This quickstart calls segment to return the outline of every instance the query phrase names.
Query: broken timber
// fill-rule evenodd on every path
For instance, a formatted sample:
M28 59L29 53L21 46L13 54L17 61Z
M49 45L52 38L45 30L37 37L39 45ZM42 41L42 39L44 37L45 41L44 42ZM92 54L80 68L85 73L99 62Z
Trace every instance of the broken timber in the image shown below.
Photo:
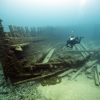
M82 42L79 44L84 48L82 49L88 50L88 49L84 43ZM86 53L85 51L86 55L88 55L87 51Z
M98 87L99 86L99 82L96 71L95 69L95 83Z
M79 50L83 50L79 44L75 45L75 47ZM85 52L81 52L82 56L85 58L87 55Z
M67 67L66 69L60 70L58 70L54 72L47 75L44 75L33 78L24 80L22 81L15 82L14 85L16 85L30 81L31 81L44 78L47 77L54 75L58 73L60 73L66 70L68 70Z
M57 76L59 77L63 77L74 71L76 69L69 69L69 70L62 73Z
M95 60L91 62L91 61L88 62L77 71L71 78L71 80L72 80L79 74L86 69L86 68L91 66L97 62L97 60Z
M63 61L65 62L54 62L40 63L35 63L32 67L31 65L31 69L32 73L30 73L24 74L26 73L19 74L16 76L16 80L14 76L14 81L13 78L11 79L13 84L15 85L29 81L40 79L45 78L43 77L48 77L54 75L59 74L65 71L67 71L65 73L67 74L71 72L72 70L73 72L73 68L71 71L70 68L72 68L71 63L67 61ZM84 60L80 60L80 62L80 63L84 61L84 63L88 60L90 59L88 58L91 56L87 55L90 56L85 59L86 60L82 59ZM77 62L76 60L76 63L78 63L79 61ZM24 78L23 80L21 79ZM56 69L55 67L56 65ZM61 77L63 77L62 75ZM27 70L27 67L26 68ZM45 73L46 72L48 73Z
M26 46L29 46L29 43L25 43L21 44L17 44L11 45L11 48L13 48L17 51L23 51L23 49L22 48Z
M69 52L100 52L100 50L66 50Z
M46 57L43 61L43 63L47 63L52 55L55 49L54 49L50 50L50 51Z
M96 70L97 76L99 84L100 84L100 65L98 64L97 63Z

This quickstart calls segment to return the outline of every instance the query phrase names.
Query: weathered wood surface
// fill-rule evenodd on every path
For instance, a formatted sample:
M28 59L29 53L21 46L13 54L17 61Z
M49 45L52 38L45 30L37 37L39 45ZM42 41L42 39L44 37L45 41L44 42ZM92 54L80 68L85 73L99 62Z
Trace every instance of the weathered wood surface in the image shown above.
M85 74L86 73L88 78L93 78L91 74L93 70L93 67L96 67L96 64L97 60L93 60L95 61L89 61L89 63L87 63L86 68ZM92 64L91 65L91 66L88 65Z
M50 51L43 61L43 63L47 63L52 55L55 49L54 49L50 50Z
M21 44L17 44L11 45L11 48L13 48L17 51L23 51L23 49L22 48L26 46L29 46L29 43L25 43Z
M81 49L79 44L78 44L74 46L79 50L82 50L82 47ZM86 55L85 52L81 52L81 53L84 58L88 55Z
M86 74L90 74L91 73L94 66L94 65L90 67L86 70Z
M99 80L98 79L96 69L94 73L95 73L95 83L98 87L99 85Z
M83 65L71 78L70 80L72 80L77 76L81 73L79 72L81 72L86 69L85 68Z
M97 77L100 85L100 65L98 64L97 64L96 69Z
M100 50L66 50L69 52L100 52Z
M82 42L80 44L84 49L88 50L87 46Z
M89 50L83 42L80 43L80 44L85 50ZM90 55L86 52L85 51L86 55Z
M87 62L85 67L87 68L91 68L90 67L98 62L98 60L93 60L95 61L89 61L88 64Z
M27 82L32 81L39 79L40 79L54 75L58 73L60 73L64 71L68 70L67 67L66 69L58 70L54 72L47 75L44 75L32 78L20 81L14 83L14 85L16 85Z
M15 48L16 46L25 47L23 46L28 46L30 44L28 43L23 43L21 44L15 44L10 46L13 48Z
M88 49L84 49L82 46L82 44L78 46L81 48L79 49L83 50L87 50ZM83 53L87 56L89 54L86 52Z
M63 63L59 62L48 62L46 63L36 63L34 64L35 66L46 65L54 64L58 65Z
M83 71L87 68L93 66L93 64L94 64L98 61L97 60L93 61L91 63L91 61L86 63L86 64L79 69L71 78L72 81L76 76L77 76Z
M62 77L65 76L70 73L74 71L74 69L69 69L69 70L62 73L58 75L58 77Z
M31 77L30 79L26 79L22 81L19 81L14 83L16 85L21 83L23 83L28 81L37 80L37 79L41 79L45 77L51 76L55 74L57 74L65 71L64 71L69 70L68 72L65 73L67 74L73 71L73 69L72 70L69 70L71 67L68 66L68 67L66 67L64 66L62 68L60 66L56 66L56 67L60 67L60 69L57 68L57 69L54 70L56 72L51 72L45 75L41 74L41 76L40 75L36 77ZM55 67L55 65L59 64L58 65L64 65L67 64L68 62L62 62L62 63L61 62L36 63L36 64L34 64L33 69L35 65L35 69L37 67L38 68L40 66L40 67L44 67L44 65L46 65L45 67L50 68L52 69L52 66ZM22 74L21 77L25 77ZM50 67L51 64L53 65ZM32 74L34 76L34 73ZM84 59L83 59L84 60ZM54 65L53 64L54 64ZM68 64L69 65L69 64ZM48 66L47 65L48 65ZM63 76L63 75L62 76ZM19 77L18 78L19 78Z

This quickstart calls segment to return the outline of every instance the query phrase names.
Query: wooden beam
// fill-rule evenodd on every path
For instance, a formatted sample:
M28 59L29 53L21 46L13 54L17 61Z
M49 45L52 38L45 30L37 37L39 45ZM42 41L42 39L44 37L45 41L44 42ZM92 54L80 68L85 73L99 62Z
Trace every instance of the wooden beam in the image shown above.
M89 50L88 49L84 43L82 42L80 44L85 50ZM85 52L87 56L88 54L89 56L89 53Z
M83 50L87 50L83 48L82 45L79 45L80 49ZM84 52L84 53L86 56L89 55L87 52Z
M43 63L47 63L52 55L55 49L54 49L50 50L50 51L43 61Z
M48 62L46 63L36 63L33 65L37 66L41 65L45 65L56 64L54 65L64 64L60 62Z
M85 71L85 66L82 66L71 78L70 80L73 80L79 73L80 75L80 71L81 73L84 69Z
M98 87L99 85L99 80L98 79L96 69L95 72L95 83Z
M29 43L24 43L22 44L17 44L11 45L11 48L13 48L17 51L23 51L23 49L22 48L29 45Z
M100 50L66 50L69 52L100 52Z
M23 46L28 46L30 44L28 43L23 43L21 44L15 44L10 46L13 48L15 48L16 46L25 47Z
M54 72L47 75L44 75L32 78L20 81L14 83L14 85L16 85L27 82L32 81L39 79L40 79L54 75L58 73L60 73L66 70L68 70L67 67L66 69L58 70Z
M74 71L74 69L69 69L69 70L62 73L58 75L58 77L62 77L65 76L70 73Z
M98 64L97 64L96 69L97 77L100 84L100 65Z
M76 44L75 46L78 50L82 50L82 48L80 48L79 44ZM81 52L82 56L85 58L87 55L83 52Z
M71 78L71 80L72 80L79 74L87 68L91 66L97 62L97 60L95 60L91 62L91 61L88 62L77 71Z
M84 49L88 50L87 46L82 42L80 44Z

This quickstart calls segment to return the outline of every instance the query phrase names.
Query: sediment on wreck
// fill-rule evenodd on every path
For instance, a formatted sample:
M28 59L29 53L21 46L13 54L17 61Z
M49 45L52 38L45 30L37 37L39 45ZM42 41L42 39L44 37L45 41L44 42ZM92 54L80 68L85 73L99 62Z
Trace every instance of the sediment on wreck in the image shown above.
M23 72L24 72L24 71L21 64L18 60L14 54L14 53L11 49L9 41L9 39L5 38L5 34L3 30L3 26L2 26L1 22L0 23L0 57L3 70L5 77L6 81L8 78L9 77L13 77L17 75L15 74L19 74ZM3 21L1 19L0 21Z
M58 39L56 42L55 37L51 34L51 30L50 32L48 27L46 30L46 28L38 27L37 30L33 27L32 26L31 31L27 28L29 27L25 27L25 29L22 27L9 25L10 32L5 32L3 31L3 27L0 23L1 26L0 31L0 49L1 61L5 77L6 81L9 78L14 85L20 84L25 82L40 79L44 79L42 78L53 76L68 70L71 68L73 68L79 65L80 66L87 62L91 56L91 54L80 60L81 59L72 59L70 56L62 54L62 56L61 56L62 51L61 53L62 45L60 49L60 52L57 53L61 55L57 55L56 55L58 46L62 44L58 43ZM55 56L52 60L53 55ZM50 60L51 58L51 62ZM57 59L59 60L56 60Z

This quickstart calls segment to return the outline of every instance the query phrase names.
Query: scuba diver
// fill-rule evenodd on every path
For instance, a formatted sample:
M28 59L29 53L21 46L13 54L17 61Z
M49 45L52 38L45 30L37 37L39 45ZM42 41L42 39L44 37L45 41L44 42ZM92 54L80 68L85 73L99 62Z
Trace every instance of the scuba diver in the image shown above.
M83 37L78 38L80 37L78 37L70 36L68 40L67 41L66 46L72 48L74 48L72 47L76 44L79 44L80 43L82 38L85 38Z

